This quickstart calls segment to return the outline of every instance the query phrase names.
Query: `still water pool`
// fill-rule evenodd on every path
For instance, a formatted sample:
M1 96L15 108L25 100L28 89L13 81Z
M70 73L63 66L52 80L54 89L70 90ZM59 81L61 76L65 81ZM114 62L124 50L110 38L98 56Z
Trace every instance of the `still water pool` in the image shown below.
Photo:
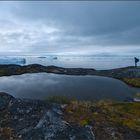
M27 74L12 76L8 76L0 77L0 91L6 92L14 96L15 97L22 98L41 99L45 99L49 96L58 95L68 96L78 98L78 99L91 100L103 99L103 98L119 100L124 100L128 97L132 97L136 92L140 91L140 89L138 89L130 87L121 81L116 79L98 76L76 76L60 75L54 74L40 73L37 73L33 74Z

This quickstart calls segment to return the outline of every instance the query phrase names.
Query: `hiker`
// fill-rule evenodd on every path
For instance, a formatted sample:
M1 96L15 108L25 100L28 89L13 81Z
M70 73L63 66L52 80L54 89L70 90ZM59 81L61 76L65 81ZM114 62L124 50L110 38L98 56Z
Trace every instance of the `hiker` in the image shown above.
M135 67L137 67L137 63L139 62L139 59L135 57L134 60L135 58Z

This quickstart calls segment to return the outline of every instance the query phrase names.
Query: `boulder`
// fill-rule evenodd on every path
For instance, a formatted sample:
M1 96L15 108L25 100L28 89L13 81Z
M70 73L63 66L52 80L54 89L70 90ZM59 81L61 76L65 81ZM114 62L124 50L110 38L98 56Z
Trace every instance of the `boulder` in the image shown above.
M0 92L0 110L6 109L13 100L14 102L15 98L14 97L6 93L2 92Z

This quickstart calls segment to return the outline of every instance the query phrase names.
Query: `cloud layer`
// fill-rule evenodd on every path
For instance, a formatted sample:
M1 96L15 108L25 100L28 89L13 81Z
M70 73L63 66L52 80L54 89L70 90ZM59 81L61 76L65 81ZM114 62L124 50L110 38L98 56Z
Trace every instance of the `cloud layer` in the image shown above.
M132 2L128 1L124 2L117 2L113 1L107 2L101 2L91 1L87 2L85 1L81 2L75 1L60 1L56 2L44 1L29 2L21 1L23 2L16 1L14 2L0 2L0 53L14 53L25 54L30 53L34 54L39 53L48 53L50 52L66 54L69 53L81 54L88 53L86 54L107 53L137 53L140 49L140 38L139 40L140 32L140 2L138 1Z

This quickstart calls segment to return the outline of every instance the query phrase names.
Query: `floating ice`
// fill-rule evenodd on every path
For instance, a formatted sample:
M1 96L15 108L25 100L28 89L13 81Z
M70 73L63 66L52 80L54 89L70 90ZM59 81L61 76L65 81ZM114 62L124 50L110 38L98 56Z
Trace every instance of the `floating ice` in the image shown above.
M13 57L0 57L0 64L17 64L22 65L26 63L26 59L25 58Z

